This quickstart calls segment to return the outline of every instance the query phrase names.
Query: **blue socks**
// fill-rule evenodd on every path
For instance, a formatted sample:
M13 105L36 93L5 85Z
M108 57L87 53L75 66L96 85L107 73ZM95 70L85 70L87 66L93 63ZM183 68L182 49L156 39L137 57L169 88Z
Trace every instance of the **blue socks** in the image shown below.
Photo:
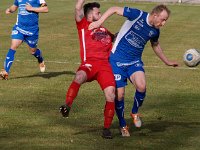
M120 127L125 127L126 125L126 123L124 117L124 99L120 100L122 101L115 100L115 108L117 116L119 121ZM141 105L142 107L142 104L146 95L146 91L144 92L140 92L136 90L134 98L134 104L132 109L132 113L134 114L138 113L138 110Z
M144 92L140 92L136 90L134 98L134 104L132 109L132 113L134 114L138 113L138 110L141 105L142 107L142 104L146 95L146 91Z
M43 62L43 58L42 55L41 50L37 49L35 53L33 54L32 55L36 57L38 59L38 63L42 63Z
M115 101L115 109L117 116L119 120L120 127L125 127L126 125L126 123L124 117L124 99L120 101L116 100Z
M7 73L9 73L10 69L11 66L14 60L14 56L16 52L15 50L9 49L8 53L7 54L6 58L4 62L4 68Z
M4 62L4 68L7 73L9 73L10 69L11 66L14 60L14 56L16 52L15 50L9 49L8 53L7 54L6 58ZM33 55L38 59L38 63L42 63L43 61L43 59L41 51L38 49L37 49L35 53Z

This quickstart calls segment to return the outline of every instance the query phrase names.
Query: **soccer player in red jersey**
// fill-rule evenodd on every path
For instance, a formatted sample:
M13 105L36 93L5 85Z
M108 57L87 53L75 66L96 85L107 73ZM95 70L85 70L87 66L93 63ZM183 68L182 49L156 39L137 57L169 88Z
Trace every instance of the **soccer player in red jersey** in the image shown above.
M64 118L69 116L69 112L73 102L77 95L80 87L83 83L92 81L97 80L103 91L105 95L106 102L104 110L104 127L102 137L110 139L112 135L109 128L110 128L113 119L115 104L114 106L115 92L115 82L111 67L108 60L111 48L112 48L112 43L114 35L110 33L107 29L102 26L96 29L92 30L88 30L88 27L91 22L96 21L101 17L100 9L100 3L94 2L88 3L84 5L85 0L77 0L75 8L75 17L80 43L80 50L81 64L78 69L76 73L75 77L70 86L66 94L66 98L65 105L60 106L60 111Z

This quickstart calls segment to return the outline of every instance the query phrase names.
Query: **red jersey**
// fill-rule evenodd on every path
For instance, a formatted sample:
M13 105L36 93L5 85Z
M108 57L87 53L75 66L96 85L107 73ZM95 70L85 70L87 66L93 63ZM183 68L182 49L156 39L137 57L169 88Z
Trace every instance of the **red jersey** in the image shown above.
M91 22L87 21L85 17L79 22L76 22L77 27L79 36L80 44L80 55L82 63L87 61L88 60L104 60L108 61L108 57L109 57L112 46L112 39L113 35L105 28L104 27L100 27L97 29L92 30L88 30L88 27Z

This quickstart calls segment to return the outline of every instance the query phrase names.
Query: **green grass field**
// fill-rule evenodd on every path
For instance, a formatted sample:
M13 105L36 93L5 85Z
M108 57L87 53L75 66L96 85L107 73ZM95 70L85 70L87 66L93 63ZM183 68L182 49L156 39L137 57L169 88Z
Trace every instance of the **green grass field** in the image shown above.
M43 50L43 54L46 62L47 70L44 74L39 73L38 65L34 57L29 54L26 44L23 44L17 51L8 81L0 81L0 149L43 149L98 150L127 150L131 149L138 150L199 150L200 132L200 66L191 69L185 66L182 60L183 54L186 49L193 48L200 49L200 32L199 27L200 23L199 12L200 6L195 5L177 4L172 4L168 5L172 12L171 16L166 25L161 31L160 43L163 48L165 53L170 59L177 60L180 64L180 68L173 68L165 66L155 55L149 44L146 47L143 55L143 59L145 66L147 81L147 95L143 107L139 110L143 117L144 124L141 129L136 129L133 125L129 114L131 110L133 101L133 96L135 89L129 84L126 89L125 110L125 116L130 127L131 138L122 138L119 133L117 117L115 115L111 130L115 138L111 140L102 139L101 134L103 123L104 96L97 82L87 83L81 86L79 94L75 100L68 119L62 118L58 110L59 106L64 104L66 91L71 82L80 61L79 56L79 46L77 33L74 18L74 10L75 0L47 0L49 9L49 14L40 14L40 38L38 47ZM0 66L3 66L3 62L10 46L10 35L12 27L16 20L16 13L11 15L5 15L4 10L12 4L13 0L5 0L0 2ZM102 0L102 12L113 5L136 7L149 12L156 4L154 3L117 3L117 1L112 0L106 2ZM125 18L114 15L104 25L113 32L117 32L120 28Z

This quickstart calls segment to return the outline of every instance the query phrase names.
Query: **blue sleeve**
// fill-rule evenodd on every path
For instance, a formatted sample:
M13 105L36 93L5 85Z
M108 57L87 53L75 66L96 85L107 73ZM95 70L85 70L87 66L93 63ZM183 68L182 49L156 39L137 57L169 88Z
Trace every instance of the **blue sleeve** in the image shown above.
M152 38L150 39L154 42L158 42L158 41L160 34L160 30L158 30L156 36L155 36Z
M18 7L19 6L18 1L19 0L15 0L14 3L14 5Z
M45 0L39 0L37 1L39 5L40 4L46 3Z
M136 19L140 14L141 12L142 11L134 8L124 7L124 9L123 16L127 18L129 19L127 20L133 20Z

